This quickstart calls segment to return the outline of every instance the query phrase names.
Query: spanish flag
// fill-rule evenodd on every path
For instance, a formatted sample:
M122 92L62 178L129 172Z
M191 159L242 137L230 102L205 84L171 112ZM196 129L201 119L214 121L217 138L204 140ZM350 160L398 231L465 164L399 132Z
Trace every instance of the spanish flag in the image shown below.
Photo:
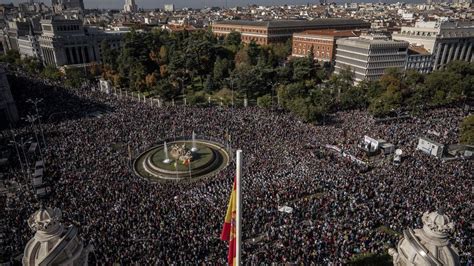
M224 223L221 235L221 240L229 242L228 259L228 264L231 266L235 266L236 264L236 207L237 203L236 202L236 181L234 177L234 182L233 187L229 201Z

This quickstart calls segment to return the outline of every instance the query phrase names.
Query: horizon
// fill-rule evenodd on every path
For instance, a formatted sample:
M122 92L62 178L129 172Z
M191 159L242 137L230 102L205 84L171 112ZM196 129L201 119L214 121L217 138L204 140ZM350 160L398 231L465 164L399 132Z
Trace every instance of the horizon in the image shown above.
M185 7L193 8L216 7L226 7L228 8L240 6L257 5L265 6L278 5L283 5L287 4L292 5L319 4L319 0L314 0L310 1L306 0L204 0L192 1L192 5L188 5L190 1L184 0L177 0L173 1L165 0L137 0L135 1L139 9L151 9L162 8L166 4L174 4L177 9L181 9ZM100 4L95 0L84 0L85 9L122 9L125 2L125 0L101 0ZM395 3L399 2L414 3L420 3L424 2L423 0L401 1L396 0L386 1L359 1L332 1L339 4L346 3ZM12 3L17 5L28 0L0 0L0 4L7 4ZM51 6L51 0L43 1L39 1L35 0L35 2L43 2L47 5Z

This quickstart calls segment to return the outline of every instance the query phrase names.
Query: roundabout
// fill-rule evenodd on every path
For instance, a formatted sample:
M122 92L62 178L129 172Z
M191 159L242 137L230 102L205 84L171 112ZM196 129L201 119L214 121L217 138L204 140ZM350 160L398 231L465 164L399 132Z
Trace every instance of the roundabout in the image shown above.
M219 143L207 140L193 138L192 140L188 139L169 141L164 141L163 144L155 146L145 151L138 156L133 163L133 169L138 176L151 181L166 181L193 180L211 176L225 168L229 163L229 154L225 147Z

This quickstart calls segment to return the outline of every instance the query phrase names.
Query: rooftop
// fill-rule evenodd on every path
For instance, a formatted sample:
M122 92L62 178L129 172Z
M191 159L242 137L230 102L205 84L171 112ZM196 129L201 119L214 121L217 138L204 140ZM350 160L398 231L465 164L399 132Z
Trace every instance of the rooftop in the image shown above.
M324 19L318 19L310 21L306 20L282 20L262 21L240 20L226 20L215 22L215 24L220 24L250 26L257 26L271 28L294 27L315 26L352 25L358 25L370 27L370 23L368 23L362 20L352 19L326 18Z
M427 55L431 54L422 46L411 45L408 47L409 51L408 49L409 54L414 54Z
M324 36L341 37L356 37L360 35L360 31L348 30L309 30L299 33L295 33L294 35L302 36L303 35L320 35Z

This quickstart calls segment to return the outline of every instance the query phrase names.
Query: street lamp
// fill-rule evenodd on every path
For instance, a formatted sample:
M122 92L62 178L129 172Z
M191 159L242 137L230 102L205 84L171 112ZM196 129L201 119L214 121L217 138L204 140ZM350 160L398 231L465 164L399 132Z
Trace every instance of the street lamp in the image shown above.
M18 160L19 160L22 173L24 174L24 170L22 161L20 153L18 147L18 142L16 140L16 135L12 129L11 131L12 135L12 139L14 140L10 141L11 144L15 145L15 149L17 154Z
M274 108L274 90L275 86L279 84L279 82L270 81L268 84L271 85L271 101L272 111Z
M233 108L234 106L234 93L233 86L234 80L230 77L228 77L227 80L229 81L231 90L231 104Z
M44 147L46 147L46 141L45 143L44 133L42 128L41 119L40 121L41 116L39 115L38 106L39 103L43 102L43 99L41 98L36 98L34 99L27 99L26 102L28 102L34 105L35 106L36 116L37 116L40 129L42 137L42 142L43 140Z
M32 124L31 125L31 126L35 135L35 137L39 147L39 151L42 158L43 159L44 159L43 156L41 149L40 143L38 137L34 123L37 119L37 117L33 115L27 115L26 118L22 118L26 121Z

